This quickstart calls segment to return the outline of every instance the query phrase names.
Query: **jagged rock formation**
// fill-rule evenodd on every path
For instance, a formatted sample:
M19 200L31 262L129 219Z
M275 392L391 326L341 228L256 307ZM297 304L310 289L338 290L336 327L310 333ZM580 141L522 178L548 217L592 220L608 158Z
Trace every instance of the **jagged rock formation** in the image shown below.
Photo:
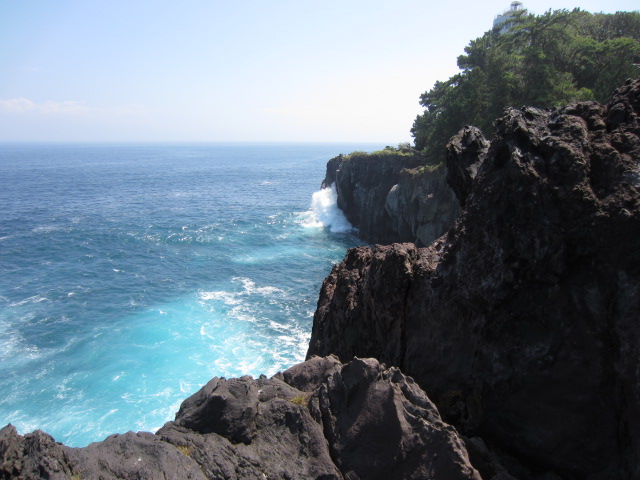
M123 435L114 435L84 448L68 448L39 430L21 437L11 425L0 430L0 478L38 478L61 479L78 478L123 479L323 479L441 479L480 480L480 474L470 465L464 443L453 428L442 421L435 407L410 377L406 377L396 368L388 369L373 359L357 359L343 366L335 357L315 358L268 379L245 377L229 380L214 378L198 392L183 402L174 422L169 422L155 434L129 432Z
M607 107L589 101L550 112L531 108L511 109L497 122L497 132L469 190L463 181L451 182L467 208L445 237L423 249L407 244L352 249L324 282L315 316L309 355L336 354L344 361L357 356L372 356L401 368L427 391L446 419L467 435L478 435L511 462L510 472L520 478L610 479L640 479L640 79L618 89ZM450 157L466 157L464 147ZM461 170L476 163L465 160ZM486 475L496 472L494 463Z
M466 126L450 140L447 146L446 166L447 170L447 182L455 194L461 206L465 207L467 197L471 191L475 177L480 166L486 157L490 144L484 137L482 133L478 128L471 126Z
M352 225L359 229L359 236L367 242L386 243L409 241L422 245L427 245L444 233L459 214L460 207L452 190L447 186L445 168L432 168L424 166L425 158L417 152L385 151L373 154L355 153L348 156L339 156L329 160L323 188L335 183L338 200L338 205Z

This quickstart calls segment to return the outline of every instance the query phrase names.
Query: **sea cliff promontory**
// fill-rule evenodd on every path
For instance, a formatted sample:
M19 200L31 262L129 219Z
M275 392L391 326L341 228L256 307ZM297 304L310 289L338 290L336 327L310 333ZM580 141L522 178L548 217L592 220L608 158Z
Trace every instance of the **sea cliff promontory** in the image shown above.
M640 477L640 82L628 80L606 107L589 101L556 110L510 109L496 122L496 134L483 158L466 154L484 141L469 128L453 138L448 147L451 182L466 208L447 234L426 248L404 244L352 248L324 282L316 312L308 356L334 354L344 361L356 356L372 356L409 374L429 393L445 419L467 436L483 438L484 478L494 478L503 462L515 478L623 479Z
M359 237L370 243L412 242L424 247L447 231L460 212L460 206L451 188L447 185L445 169L440 166L429 166L423 154L407 147L397 149L388 147L375 153L355 152L349 155L341 155L330 160L327 164L326 176L322 183L323 188L332 187L336 189L338 206L352 225L357 228Z

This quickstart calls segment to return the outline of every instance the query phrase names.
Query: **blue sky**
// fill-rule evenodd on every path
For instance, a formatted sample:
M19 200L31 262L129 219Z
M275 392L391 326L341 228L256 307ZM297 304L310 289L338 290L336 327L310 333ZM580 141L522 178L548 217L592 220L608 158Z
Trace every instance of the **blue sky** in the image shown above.
M391 144L411 140L409 129L420 108L417 98L437 80L444 80L457 72L456 59L469 42L491 28L493 17L509 7L510 0L436 2L409 0L351 0L315 2L302 0L246 0L242 1L188 0L183 2L156 0L0 0L0 141L358 141ZM580 7L593 13L638 10L637 0L585 1L523 1L525 8L539 15L549 9Z

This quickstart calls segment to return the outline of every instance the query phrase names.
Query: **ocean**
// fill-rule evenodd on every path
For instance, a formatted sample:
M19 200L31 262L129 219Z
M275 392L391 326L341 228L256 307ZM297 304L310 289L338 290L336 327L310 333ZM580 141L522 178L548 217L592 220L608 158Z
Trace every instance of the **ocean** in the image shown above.
M334 264L342 259L348 247L361 244L335 206L335 193L319 190L329 158L355 150L373 151L384 146L356 144L22 144L0 143L0 400L0 427L10 422L23 434L39 428L69 446L82 446L125 431L154 431L175 416L181 402L214 376L271 375L304 360L321 283Z

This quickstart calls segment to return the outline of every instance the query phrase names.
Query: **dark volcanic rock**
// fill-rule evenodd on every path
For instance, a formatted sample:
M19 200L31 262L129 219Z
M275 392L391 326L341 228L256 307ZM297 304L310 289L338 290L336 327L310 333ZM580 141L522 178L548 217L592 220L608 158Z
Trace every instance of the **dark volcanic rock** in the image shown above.
M4 479L19 478L48 478L53 480L70 478L74 473L69 461L65 447L58 443L50 436L39 430L21 437L12 425L8 425L0 430L0 453L2 462L0 466L0 478Z
M461 210L455 195L446 182L446 170L443 166L431 167L424 166L426 159L416 151L395 151L391 149L372 154L356 153L346 156L341 155L330 160L327 164L326 176L322 184L323 188L335 185L339 207L352 225L359 229L359 236L367 242L386 243L402 241L410 241L420 245L427 245L444 233L458 216Z
M360 237L367 241L391 242L396 238L397 234L393 229L385 208L385 201L390 190L398 181L400 173L403 169L416 167L422 163L423 159L419 154L406 154L390 152L378 154L354 153L348 156L338 156L328 162L326 178L323 182L324 187L335 184L338 200L338 206L352 225L359 229Z
M430 393L444 418L468 435L476 435L528 467L531 479L546 472L567 479L640 478L640 79L619 89L606 107L588 101L551 112L529 108L509 110L497 123L497 133L469 191L459 189L466 201L466 210L444 238L425 250L406 245L353 249L325 281L315 317L309 355L335 353L345 362L353 356L374 356L387 363L400 367Z
M454 193L447 183L446 178L446 168L441 165L435 168L424 166L413 169L406 169L400 172L397 184L393 186L387 195L385 203L385 208L388 215L390 224L396 233L395 241L410 241L419 246L428 245L448 230L453 222L461 214L461 207Z
M473 183L479 168L485 158L489 148L489 143L478 128L471 126L466 126L450 140L447 146L446 164L447 168L447 182L453 190L461 206L465 206L467 197L471 191Z
M129 432L123 435L114 435L84 448L68 448L40 431L20 437L11 425L0 430L0 478L189 479L350 479L480 479L478 472L470 465L464 443L453 428L442 421L435 407L412 379L404 376L396 367L388 369L373 359L356 359L343 366L335 357L316 357L271 378L213 379L198 392L183 402L174 422L169 422L155 434Z

